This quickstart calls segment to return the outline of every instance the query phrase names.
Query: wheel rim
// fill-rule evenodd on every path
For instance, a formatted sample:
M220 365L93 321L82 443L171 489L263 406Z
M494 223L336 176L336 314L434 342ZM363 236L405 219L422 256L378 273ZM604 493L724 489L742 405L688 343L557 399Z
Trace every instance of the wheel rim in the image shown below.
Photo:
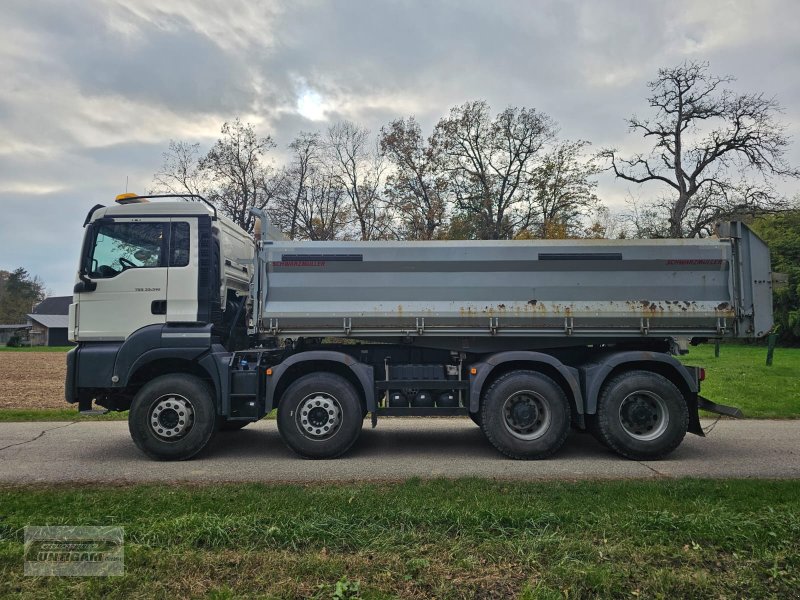
M176 394L168 394L160 397L153 403L148 416L148 422L154 435L160 439L173 442L183 438L190 432L194 424L194 408L190 400L183 396Z
M545 434L551 423L552 413L548 402L541 394L528 390L517 392L507 398L503 405L503 421L508 432L516 438L528 441L537 439Z
M327 439L334 436L340 429L342 421L342 410L339 401L333 396L324 392L315 392L307 396L301 401L296 414L297 427L307 436L316 440Z
M620 423L627 434L635 439L643 441L651 441L662 435L666 430L669 424L669 413L665 400L655 393L647 390L638 390L625 397L620 405L619 412Z

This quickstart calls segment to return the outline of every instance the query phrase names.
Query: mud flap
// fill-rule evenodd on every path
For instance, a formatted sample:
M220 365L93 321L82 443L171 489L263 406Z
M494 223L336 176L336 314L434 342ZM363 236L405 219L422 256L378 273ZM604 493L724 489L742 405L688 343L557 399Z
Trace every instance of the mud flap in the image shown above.
M699 409L734 418L743 418L743 412L738 408L715 403L697 394L694 401L689 400L689 421L688 432L705 437L699 418Z
M698 408L714 413L735 418L743 418L743 413L739 408L718 404L711 401L699 395L697 397L697 404Z
M705 438L705 434L700 423L699 416L699 396L693 395L687 399L687 401L689 416L689 422L687 431Z

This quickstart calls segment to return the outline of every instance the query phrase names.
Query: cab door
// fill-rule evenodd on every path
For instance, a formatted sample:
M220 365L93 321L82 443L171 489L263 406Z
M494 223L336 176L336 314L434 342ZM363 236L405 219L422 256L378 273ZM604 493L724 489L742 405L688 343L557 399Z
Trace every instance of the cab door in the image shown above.
M198 232L198 219L193 217L178 218L174 217L170 219L169 261L167 304L167 322L174 323L185 323L198 321L198 300L200 293L198 286L199 271Z
M78 292L79 308L76 316L77 336L79 340L123 340L136 330L147 325L162 324L166 322L169 242L169 220L152 218L103 218L93 223L91 245L84 259L83 270L95 289Z

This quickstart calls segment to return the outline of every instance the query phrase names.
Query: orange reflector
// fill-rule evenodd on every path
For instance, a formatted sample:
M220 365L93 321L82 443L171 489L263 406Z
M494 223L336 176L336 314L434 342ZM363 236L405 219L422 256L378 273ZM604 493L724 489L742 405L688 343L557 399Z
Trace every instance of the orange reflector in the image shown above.
M476 375L477 373L477 369L475 368L471 368L470 370L470 374L472 375Z
M273 373L272 369L270 367L268 370L267 368L265 372L267 376L271 376Z

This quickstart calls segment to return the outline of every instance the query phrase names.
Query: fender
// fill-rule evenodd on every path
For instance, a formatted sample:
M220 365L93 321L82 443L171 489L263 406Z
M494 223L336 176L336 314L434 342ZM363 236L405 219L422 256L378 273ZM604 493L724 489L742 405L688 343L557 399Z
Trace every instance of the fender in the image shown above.
M128 385L131 375L143 366L155 360L167 358L177 358L194 361L211 348L211 324L201 326L188 326L154 325L146 326L132 333L125 341L117 352L113 370L113 378L109 387L122 388ZM209 373L213 378L216 373Z
M595 414L600 390L608 375L617 367L626 363L654 363L667 366L681 378L691 393L696 394L699 388L696 381L687 368L671 355L658 352L640 351L624 351L599 356L596 363L582 366L580 370L583 383L587 414Z
M477 374L470 376L470 397L469 410L473 413L479 412L480 404L480 398L486 380L494 369L498 366L508 362L517 361L545 364L556 369L568 386L573 396L576 409L578 414L584 414L584 403L578 379L578 370L573 367L569 367L554 357L543 353L531 351L510 351L493 354L482 362L469 365L477 370Z
M372 366L359 362L348 354L332 351L313 350L298 353L289 357L282 362L272 367L272 376L268 377L266 395L266 409L267 413L275 407L275 393L281 380L292 366L311 361L321 361L334 362L347 366L360 382L364 392L367 411L372 412L376 411L375 386Z

